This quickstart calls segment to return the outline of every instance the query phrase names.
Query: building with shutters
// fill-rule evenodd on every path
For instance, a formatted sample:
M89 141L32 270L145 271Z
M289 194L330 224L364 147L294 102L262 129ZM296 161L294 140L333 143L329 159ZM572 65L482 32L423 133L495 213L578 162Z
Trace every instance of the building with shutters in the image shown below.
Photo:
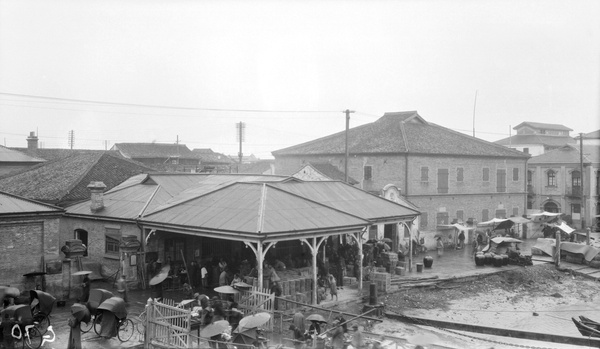
M415 111L405 112L385 113L381 118L372 123L352 128L348 132L349 155L348 164L348 175L357 181L357 186L376 195L383 195L383 188L397 187L400 196L419 208L421 214L418 223L421 236L426 236L426 244L433 247L435 243L433 236L454 220L476 222L486 221L495 217L502 218L526 214L527 195L526 188L526 164L530 155L489 142L428 122ZM329 163L343 172L345 167L345 132L341 132L273 152L276 174L282 175L293 174L311 163Z

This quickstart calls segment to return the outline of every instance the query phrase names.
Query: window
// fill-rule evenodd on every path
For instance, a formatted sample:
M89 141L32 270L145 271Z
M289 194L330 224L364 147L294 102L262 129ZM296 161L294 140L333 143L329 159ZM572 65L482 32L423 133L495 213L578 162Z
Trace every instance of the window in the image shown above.
M437 177L438 187L438 193L448 193L448 169L438 169Z
M529 148L523 148L523 152L526 154L529 154Z
M489 168L483 168L483 176L482 180L485 182L489 182Z
M529 201L528 199L527 205L527 209L533 209L533 201Z
M519 168L513 168L513 176L512 180L514 181L518 181L519 179Z
M571 210L572 214L580 214L581 212L581 205L579 204L571 204Z
M504 209L497 209L495 214L495 218L504 219L506 219L506 210Z
M76 229L74 232L74 239L82 240L81 241L84 246L85 244L86 249L83 255L84 256L88 256L88 232L82 229Z
M372 166L364 166L363 171L363 176L364 180L372 180Z
M428 167L421 167L421 181L426 182L428 182L429 178L428 173Z
M528 171L527 174L527 183L528 185L532 185L532 181L533 173L532 171Z
M105 254L118 255L119 253L119 247L121 232L120 234L120 229L105 227Z
M118 256L119 250L119 239L109 235L105 235L105 253L108 254L117 254Z
M497 172L497 192L506 192L506 170L504 169L498 169Z
M420 222L419 227L424 229L427 228L428 224L428 216L427 212L421 212L420 218Z
M457 182L462 182L464 177L463 178L464 174L464 169L462 168L457 168Z
M518 217L519 215L519 211L518 207L513 207L512 214L514 217Z
M438 212L436 217L437 225L445 225L449 224L449 217L448 212Z
M165 261L164 262L170 258L173 262L181 259L181 255L180 251L185 250L185 240L181 238L174 238L172 239L165 239L165 245L164 243L165 249L164 251L165 255Z
M551 170L550 169L547 173L547 186L556 186L556 175L555 171Z
M581 172L579 171L573 171L571 175L572 177L572 186L575 187L581 187Z
M488 209L483 209L482 212L482 222L485 222L489 220L489 213Z
M457 210L456 212L456 216L459 221L463 221L464 223L464 211L462 210Z

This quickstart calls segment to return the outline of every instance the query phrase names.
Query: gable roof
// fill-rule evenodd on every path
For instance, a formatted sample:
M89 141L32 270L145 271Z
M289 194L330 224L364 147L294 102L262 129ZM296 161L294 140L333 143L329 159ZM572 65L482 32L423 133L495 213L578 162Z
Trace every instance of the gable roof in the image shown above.
M576 143L574 139L568 136L554 136L550 135L530 134L525 135L517 135L509 137L499 140L493 143L505 146L526 145L538 145L549 146L553 147L560 146L567 144L572 144Z
M532 122L526 121L512 128L515 130L517 130L521 128L529 126L529 127L537 129L543 129L569 131L573 131L573 130L563 125L557 124L542 123L536 122Z
M192 150L193 155L200 159L201 163L225 164L225 165L230 164L234 162L230 157L221 153L214 152L211 148L196 148Z
M600 139L600 130L597 130L592 132L584 134L583 137L584 141L586 139ZM579 139L580 137L581 136L576 136L575 139Z
M8 162L31 163L40 163L45 161L44 159L33 157L19 151L14 150L0 145L0 162Z
M55 204L64 205L69 202L87 199L90 195L87 186L91 181L102 181L110 189L133 175L143 172L148 172L153 170L139 163L122 157L110 152L90 152L76 154L71 156L37 165L0 179L0 189L9 193L36 200Z
M0 191L0 216L9 215L17 215L39 213L61 213L64 211L62 208L42 203Z
M176 158L174 157L194 159L197 158L187 146L183 144L172 144L150 143L117 143L113 145L112 150L119 150L123 156L130 158Z
M457 132L435 124L427 122L414 111L409 112L385 113L384 116L372 123L352 128L348 131L348 146L350 154L387 154L402 153L440 155L529 158L527 154ZM272 152L275 157L295 155L338 155L345 154L345 130L322 138Z
M528 163L531 164L580 164L580 156L579 147L574 145L565 145L565 146L555 149L531 158ZM596 164L600 164L600 150L598 146L590 145L584 145L583 150L583 163L588 164L592 163Z

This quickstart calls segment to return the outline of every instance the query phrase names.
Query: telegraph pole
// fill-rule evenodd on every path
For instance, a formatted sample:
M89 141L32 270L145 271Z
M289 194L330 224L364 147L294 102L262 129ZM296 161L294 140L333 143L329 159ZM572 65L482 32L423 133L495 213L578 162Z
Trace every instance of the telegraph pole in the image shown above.
M344 112L346 116L345 140L345 161L344 176L344 180L347 184L348 182L348 165L349 157L348 138L349 127L350 117L350 113L354 113L355 112L348 109L347 108Z
M74 130L70 130L72 131L69 131L68 142L71 150L73 149L74 145Z
M240 121L239 123L236 123L236 128L238 132L236 134L237 137L239 142L239 150L238 154L239 160L239 164L242 164L243 153L242 152L242 143L245 139L245 123Z
M585 208L586 204L585 200L584 179L583 156L583 133L579 133L580 137L580 165L581 195L581 200L582 202L580 210L581 218L581 228L585 230Z

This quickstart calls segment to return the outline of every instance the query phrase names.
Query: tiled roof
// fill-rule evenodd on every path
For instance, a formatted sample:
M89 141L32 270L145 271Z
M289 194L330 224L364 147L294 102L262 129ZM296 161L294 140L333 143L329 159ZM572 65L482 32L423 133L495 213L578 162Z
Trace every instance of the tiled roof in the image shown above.
M563 125L557 124L542 123L536 122L530 122L526 121L512 128L515 130L517 130L523 127L529 126L529 127L537 129L560 130L567 131L571 131L573 130Z
M305 166L309 166L322 175L332 180L345 181L345 174L335 166L329 163L318 163L312 162L307 165L302 166L301 170L305 168ZM348 184L353 185L360 183L352 177L348 176Z
M17 162L24 163L22 162L29 163L40 163L45 161L44 159L38 158L31 156L19 151L4 147L5 146L0 146L0 162Z
M137 162L122 157L110 152L93 152L91 153L82 153L37 165L30 168L0 179L0 189L9 193L44 202L63 205L69 202L87 199L90 195L87 186L91 181L102 181L110 189L133 175L153 170Z
M527 163L531 165L538 164L580 164L580 156L579 147L574 145L566 145L560 148L555 149L531 158ZM592 163L596 164L600 164L600 150L598 146L591 145L587 146L584 145L583 158L583 162L586 164Z
M271 168L274 163L274 160L260 160L250 163L244 163L240 164L232 163L232 171L242 174L263 174L267 173L267 174L271 172Z
M525 158L530 157L527 154L457 132L435 124L427 122L414 112L387 113L375 122L349 129L348 135L349 153L353 154L402 153L442 155L510 157ZM345 154L345 132L343 131L335 134L273 152L273 156L341 154Z
M25 148L10 148L13 150L19 151L33 157L35 157L49 161L60 159L80 154L101 154L107 152L102 150L75 149L69 149L47 148L40 148L32 150Z
M125 156L129 158L167 158L174 157L195 159L196 157L186 145L182 144L171 144L149 143L116 143L112 149L114 150L118 150Z
M6 193L0 191L0 215L28 214L29 213L58 213L63 212L63 209L55 206L49 205Z
M566 136L555 136L547 135L531 134L526 135L517 135L499 140L493 143L499 144L504 146L515 145L523 145L534 144L548 146L561 146L567 144L572 144L576 143L574 139L570 137Z
M220 164L230 164L234 162L231 158L224 154L215 152L211 148L201 149L192 149L192 152L195 157L200 159L201 163Z

